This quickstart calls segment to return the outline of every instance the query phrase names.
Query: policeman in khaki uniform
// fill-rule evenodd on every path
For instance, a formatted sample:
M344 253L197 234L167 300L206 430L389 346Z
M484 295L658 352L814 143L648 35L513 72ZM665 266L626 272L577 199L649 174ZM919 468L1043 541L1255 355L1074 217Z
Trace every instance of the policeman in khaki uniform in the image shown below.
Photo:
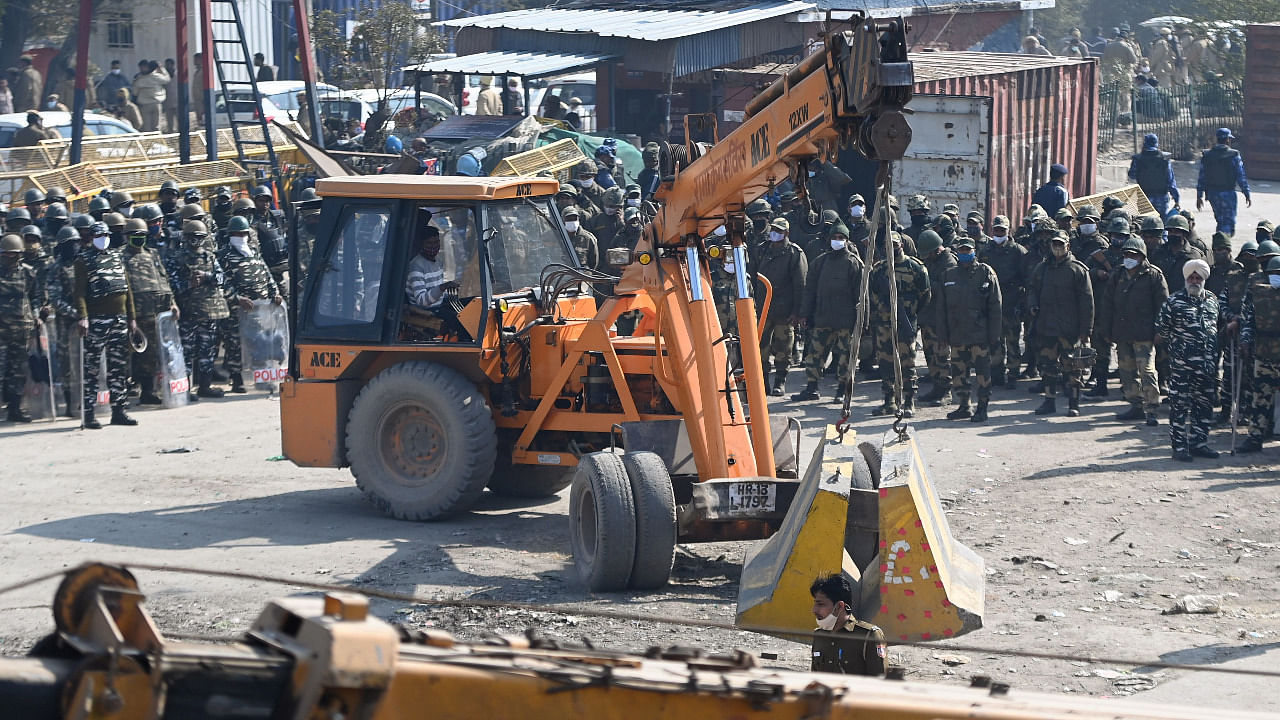
M811 671L856 675L879 676L884 674L887 654L882 629L872 624L857 620L852 613L853 600L851 584L843 576L838 574L816 578L809 588L813 601L812 611L818 626L813 635Z
M166 261L166 268L181 311L179 327L187 368L198 387L192 398L218 398L224 395L221 389L211 387L217 347L219 322L229 317L227 302L223 296L224 272L208 240L207 228L202 222L191 220L183 224L181 247L174 250Z
M1260 451L1275 411L1274 395L1280 388L1280 256L1269 258L1263 272L1256 273L1249 278L1242 304L1240 323L1240 343L1247 363L1252 357L1253 377L1253 390L1250 408L1249 437L1237 450L1243 453Z
M956 240L957 265L944 273L937 291L939 341L951 347L951 373L953 391L958 407L946 416L951 420L969 419L973 422L986 422L992 382L991 369L991 349L1000 342L1002 326L1002 299L998 276L989 266L977 261L975 249L976 239L966 236ZM969 372L972 368L976 376L977 396L976 408L971 414Z
M126 392L132 349L129 342L130 334L139 331L135 319L135 307L122 252L109 246L108 230L103 223L93 225L91 245L82 252L75 264L75 299L80 316L79 329L85 335L83 365L84 404L83 425L89 429L100 429L101 425L94 416L99 381L100 359L105 351L112 409L111 425L133 426L138 422L126 414L127 398Z
M1140 239L1131 237L1124 242L1122 267L1114 272L1105 286L1101 286L1101 308L1098 332L1109 342L1115 342L1122 390L1125 399L1130 405L1129 409L1116 415L1118 421L1146 420L1148 426L1158 425L1156 415L1160 402L1155 363L1155 321L1169 294L1163 272L1146 259L1147 245Z
M932 297L928 273L923 264L903 251L904 235L892 231L891 239L894 255L892 262L892 280L897 286L897 316L892 313L890 290L890 265L888 259L879 261L872 269L869 284L871 320L876 336L877 362L880 366L881 386L884 403L872 411L872 415L897 415L898 409L894 395L895 374L893 368L895 352L901 365L903 382L903 417L913 417L915 408L914 398L917 387L915 364L916 345L915 339L919 329L919 315L921 307Z
M43 290L34 270L21 261L24 246L21 238L9 233L0 238L0 382L7 407L7 419L11 422L29 423L33 419L21 409L21 400L25 384L28 357L27 350L28 342L39 321L36 314L45 306Z
M790 224L784 217L771 221L765 246L758 251L757 275L767 278L772 288L772 296L761 339L761 353L763 358L773 357L773 376L771 394L779 397L784 394L786 377L795 340L794 328L800 321L800 315L803 305L808 268L804 252L789 239ZM766 361L764 369L766 386L770 386L770 368Z
M840 385L835 397L843 396L850 380L849 360L852 332L857 320L858 293L861 286L863 265L855 247L848 241L849 230L838 221L829 235L828 251L818 256L808 271L803 305L800 313L801 321L812 330L805 360L806 387L802 393L792 396L792 400L812 400L820 398L817 387L823 373L823 367L828 353L833 356L832 364L837 369Z
M147 351L133 354L133 377L140 387L139 405L159 405L162 401L156 393L155 382L159 360L160 342L155 318L160 313L177 310L169 280L159 254L147 246L149 232L146 221L131 217L126 224L128 244L124 250L124 261L133 295L138 327L147 340Z

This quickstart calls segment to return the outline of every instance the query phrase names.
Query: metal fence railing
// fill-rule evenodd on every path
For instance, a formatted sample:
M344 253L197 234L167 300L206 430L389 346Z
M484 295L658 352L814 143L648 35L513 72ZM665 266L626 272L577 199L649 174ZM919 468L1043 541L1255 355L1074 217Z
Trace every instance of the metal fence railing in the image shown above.
M1141 137L1149 132L1159 135L1161 148L1178 160L1193 160L1201 149L1213 146L1215 130L1220 127L1240 128L1242 124L1244 97L1240 84L1216 82L1135 90L1130 83L1118 82L1102 86L1099 95L1099 150L1126 149L1131 143L1134 153L1141 149Z

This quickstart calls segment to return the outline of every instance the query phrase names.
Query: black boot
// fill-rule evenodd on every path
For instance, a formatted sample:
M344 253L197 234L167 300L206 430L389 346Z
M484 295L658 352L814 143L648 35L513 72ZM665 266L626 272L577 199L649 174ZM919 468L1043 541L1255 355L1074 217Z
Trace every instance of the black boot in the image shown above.
M1070 417L1076 417L1080 416L1079 405L1080 388L1072 387L1068 387L1066 393L1068 400L1068 406L1067 415Z
M110 422L113 425L136 426L139 422L126 414L124 406L114 406L112 412L112 416Z
M1158 426L1159 424L1157 413L1153 412L1146 412L1145 415L1145 423L1147 426L1154 427Z
M1108 397L1108 389L1105 375L1101 374L1097 376L1094 386L1086 393L1086 397Z
M32 422L32 417L21 409L20 401L16 400L10 402L7 407L7 419L9 422L22 423L28 423Z
M139 405L158 405L162 404L162 400L154 393L154 378L148 377L140 380L141 393L139 400Z
M211 387L209 378L205 377L201 381L196 394L199 398L222 398L225 394L223 389Z
M1037 415L1047 415L1056 412L1056 399L1054 396L1055 388L1047 385L1044 399L1040 406L1037 407L1034 412Z
M838 386L834 398L836 400L843 400L844 396L849 390L849 381L842 381Z
M1140 405L1131 405L1129 409L1123 412L1116 414L1116 420L1126 422L1140 420L1144 419L1145 415Z
M977 423L986 422L988 418L988 399L980 399L972 416L969 421Z
M63 390L63 393L65 408L62 414L63 417L73 418L76 416L72 399L72 391L68 388Z
M772 387L771 396L780 397L784 396L785 392L786 370L781 370L775 373L774 382Z
M905 396L902 408L902 416L905 418L913 418L915 409L914 391L908 391Z
M967 396L960 401L957 408L946 415L946 418L950 420L958 420L972 418L969 402Z
M83 428L88 429L96 430L103 428L100 422L96 420L93 408L88 410L84 411L83 422Z
M897 412L897 407L892 395L885 395L883 404L872 410L871 416L894 416Z
M1028 389L1028 393L1033 395L1038 394L1043 394L1045 387L1045 383L1042 379L1032 384Z
M817 389L818 381L809 381L804 390L791 396L792 401L818 400L820 396Z
M231 383L230 392L237 394L245 394L247 391L244 385L242 375L239 373L234 373L231 379Z

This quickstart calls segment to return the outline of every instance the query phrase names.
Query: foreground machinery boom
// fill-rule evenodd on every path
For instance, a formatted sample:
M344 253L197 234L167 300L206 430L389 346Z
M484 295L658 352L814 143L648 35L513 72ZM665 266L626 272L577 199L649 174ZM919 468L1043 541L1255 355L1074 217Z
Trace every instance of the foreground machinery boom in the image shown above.
M767 538L778 530L800 488L797 423L770 417L762 384L754 302L748 296L744 204L789 177L802 189L806 165L851 142L873 159L900 158L911 135L901 113L913 82L900 20L856 22L853 30L828 35L823 48L753 101L746 123L715 145L690 143L667 151L660 202L633 249L608 253L621 277L582 267L552 202L559 185L547 178L483 178L388 175L319 179L319 199L299 206L298 219L318 214L310 272L296 314L291 378L281 386L283 453L299 466L350 467L363 494L381 510L404 519L432 520L470 509L484 490L525 497L551 495L570 484L571 541L578 575L592 591L658 587L668 580L676 542ZM709 258L736 255L741 339L723 332L710 297ZM719 225L728 226L726 246L705 243ZM918 512L932 524L946 522L929 507ZM729 365L731 344L739 347L742 367Z
M534 636L497 639L485 644L463 644L444 632L398 629L370 615L366 597L345 593L271 601L240 641L220 644L171 641L163 637L145 609L144 598L127 569L89 564L68 572L54 599L55 630L26 657L0 657L0 699L8 717L35 720L220 720L243 717L282 720L444 720L556 718L562 720L701 720L762 718L852 720L972 719L1049 720L1076 718L1143 720L1188 720L1206 716L1207 710L1149 705L1126 699L1103 700L1020 692L995 683L963 687L758 668L753 656L742 653L707 656L688 648L653 649L643 656L560 646ZM1260 720L1276 716L1230 711L1236 720Z

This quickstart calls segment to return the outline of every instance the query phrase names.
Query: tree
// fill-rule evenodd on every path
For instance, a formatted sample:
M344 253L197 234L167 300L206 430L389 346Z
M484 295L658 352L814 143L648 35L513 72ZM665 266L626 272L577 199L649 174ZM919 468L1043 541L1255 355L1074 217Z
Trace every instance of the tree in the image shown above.
M405 65L424 62L430 54L440 51L444 46L439 37L423 25L410 5L399 0L389 0L380 4L365 0L355 14L361 21L353 30L350 40L346 38L344 17L333 11L321 11L312 18L312 37L317 53L324 55L330 80L349 88L369 87L381 89L390 88L396 76Z

